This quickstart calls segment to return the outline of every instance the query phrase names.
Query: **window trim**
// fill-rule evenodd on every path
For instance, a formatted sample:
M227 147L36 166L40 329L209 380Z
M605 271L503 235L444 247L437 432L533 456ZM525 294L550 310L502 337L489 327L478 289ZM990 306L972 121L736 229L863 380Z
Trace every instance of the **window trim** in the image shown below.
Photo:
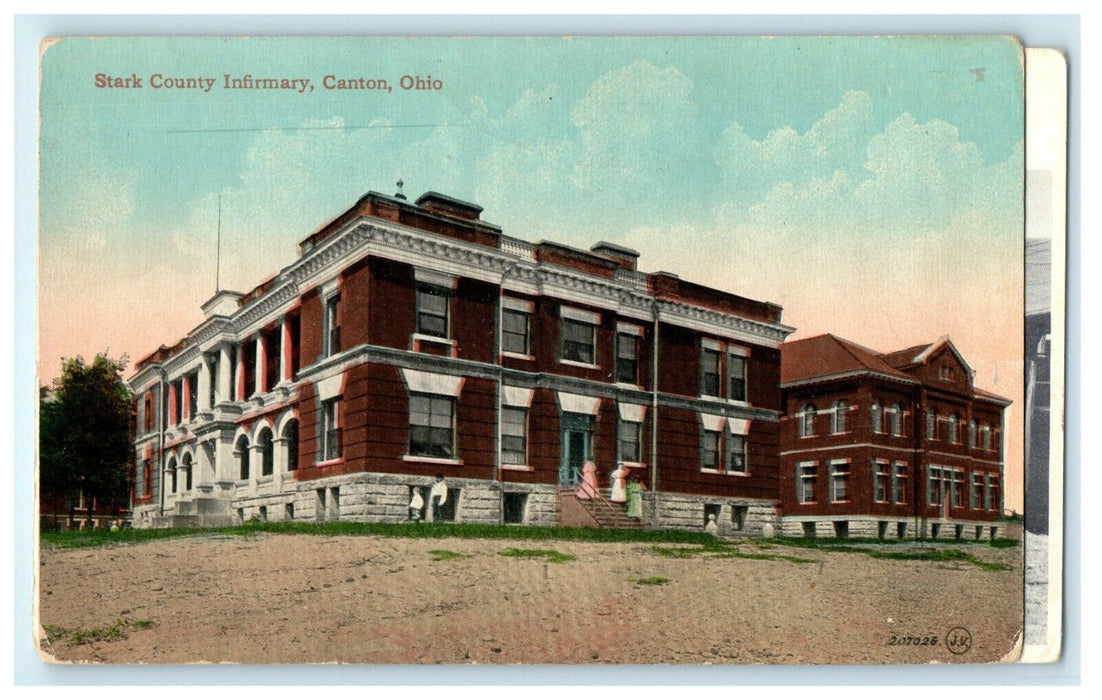
M618 328L614 342L614 383L625 384L632 386L639 386L640 358L640 336L634 333L625 332ZM620 377L621 361L630 361L620 357L621 345L626 341L633 349L634 358L629 359L634 368L630 381Z
M340 323L340 306L341 296L339 290L325 296L323 303L323 339L322 358L329 358L341 352Z
M501 350L501 354L505 356L523 359L533 359L531 353L531 336L532 312L513 308L504 305L502 309ZM523 344L523 351L519 352L512 350L506 349L506 337L513 337L518 334L507 331L505 325L505 318L507 314L512 314L523 317L524 321Z
M409 391L409 405L407 445L407 450L405 457L418 460L444 460L438 463L458 463L457 406L457 397L452 395ZM448 429L450 433L450 456L441 457L436 455L416 453L413 449L413 427L434 428L431 423L433 414L432 407L434 400L448 403L450 410L450 425ZM413 416L413 407L415 398L429 399L429 425L415 425L412 420Z
M529 409L524 406L508 405L504 404L500 407L502 412L501 425L501 467L527 468L529 453ZM516 452L511 450L506 450L505 445L506 438L515 438L515 435L506 435L505 430L505 415L507 411L521 414L522 420L521 424L523 445L523 455L520 462L505 461L507 452Z
M717 347L709 347L709 344L702 343L700 350L700 362L699 389L701 397L721 398L723 387L722 364L723 353L721 349ZM715 356L715 370L714 374L715 378L715 393L708 393L707 378L711 373L707 371L707 366L705 359L710 354Z
M834 402L831 408L831 435L842 435L847 433L847 414L849 410L849 405L844 399L839 399Z
M843 460L832 460L828 462L829 490L829 500L831 504L840 503L847 503L851 502L849 484L850 478L852 474L851 462L848 458ZM838 498L836 483L842 483L842 497Z
M749 400L748 383L749 358L741 352L738 352L734 346L729 346L727 353L727 378L726 385L728 401L746 404ZM733 381L741 381L741 398L734 395ZM735 362L741 366L741 377L736 377L732 371L732 367Z
M565 365L595 369L599 368L597 361L597 333L598 325L564 314L560 319L560 338L558 362ZM592 362L588 362L567 357L567 343L582 345L581 341L567 340L567 324L574 324L575 326L588 328L590 332L590 338L588 346ZM562 311L568 310L564 306Z
M452 324L451 303L454 292L451 288L425 282L418 282L415 291L415 317L414 334L420 338L425 340L441 342L451 341L453 332ZM443 335L439 335L426 330L422 325L422 316L429 316L433 318L440 318L439 314L422 309L422 295L442 298L444 305L444 311L443 315L444 325Z
M321 414L319 444L319 464L324 464L336 462L342 459L340 404L340 395L332 398L321 400L319 408Z
M890 460L874 458L872 461L873 481L873 499L875 503L882 504L888 504L892 503L893 491L893 466Z
M799 420L798 433L800 438L808 438L815 437L815 417L817 413L817 407L811 402L805 404L797 415Z
M617 463L624 464L640 465L645 463L644 456L643 422L626 420L618 416L617 425L617 437L616 441L617 457ZM624 454L623 446L625 441L622 436L622 431L625 426L634 426L636 459L627 459Z
M817 481L818 483L818 462L812 461L798 462L796 466L797 492L797 503L801 505L818 504ZM805 497L810 493L810 498L805 500ZM810 487L810 491L806 490Z

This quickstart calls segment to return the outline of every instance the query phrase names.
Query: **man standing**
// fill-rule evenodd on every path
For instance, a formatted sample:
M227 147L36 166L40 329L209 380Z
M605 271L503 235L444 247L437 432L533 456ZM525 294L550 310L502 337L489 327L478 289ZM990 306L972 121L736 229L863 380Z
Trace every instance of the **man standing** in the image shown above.
M439 520L441 507L447 502L448 491L445 479L442 474L437 474L435 483L432 486L430 491L431 515L431 519L434 523Z

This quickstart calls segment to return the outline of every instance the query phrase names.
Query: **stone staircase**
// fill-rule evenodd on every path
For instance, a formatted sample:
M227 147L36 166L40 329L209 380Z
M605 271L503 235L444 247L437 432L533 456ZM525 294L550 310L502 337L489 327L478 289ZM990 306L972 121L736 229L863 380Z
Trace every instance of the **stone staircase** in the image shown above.
M590 498L578 498L575 487L561 487L559 492L561 525L572 527L596 527L604 529L625 529L638 530L645 529L646 525L643 521L626 515L626 504L610 502L599 493Z

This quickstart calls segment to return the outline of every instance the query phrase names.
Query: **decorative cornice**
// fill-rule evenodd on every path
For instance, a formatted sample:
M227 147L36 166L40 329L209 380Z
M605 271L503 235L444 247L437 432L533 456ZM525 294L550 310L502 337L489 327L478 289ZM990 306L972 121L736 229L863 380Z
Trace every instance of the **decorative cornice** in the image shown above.
M233 329L239 333L258 321L275 311L280 307L297 298L298 288L293 280L284 280L280 285L255 301L241 309L233 320Z

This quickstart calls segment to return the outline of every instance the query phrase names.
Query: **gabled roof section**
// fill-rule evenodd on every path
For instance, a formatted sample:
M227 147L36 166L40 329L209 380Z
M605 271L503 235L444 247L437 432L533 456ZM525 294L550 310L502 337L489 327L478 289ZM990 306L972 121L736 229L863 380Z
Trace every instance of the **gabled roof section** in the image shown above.
M881 356L885 362L900 370L906 370L925 363L946 347L953 353L960 364L971 377L975 373L946 334L933 343L916 346Z
M886 363L876 351L830 334L785 343L782 347L781 362L781 385L849 375L874 373L910 383L915 382L913 378Z

